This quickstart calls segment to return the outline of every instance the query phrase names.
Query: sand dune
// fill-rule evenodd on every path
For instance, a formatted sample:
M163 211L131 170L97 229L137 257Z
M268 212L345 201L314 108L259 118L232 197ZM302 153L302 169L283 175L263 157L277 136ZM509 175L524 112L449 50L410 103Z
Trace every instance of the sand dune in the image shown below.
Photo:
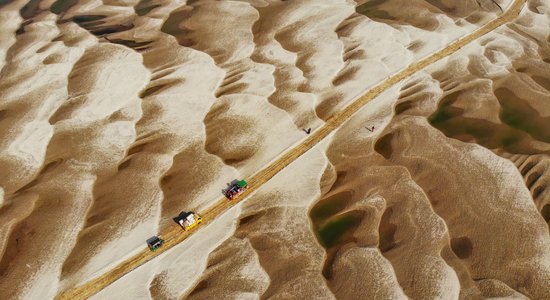
M436 152L420 144L417 139L408 136L407 131L412 130L418 132L420 124L413 119L409 119L400 127L396 128L397 133L405 140L412 141L407 148L395 139L391 138L391 160L406 165L416 182L422 187L430 198L435 212L445 220L451 236L451 247L457 256L462 259L470 270L472 281L481 278L494 278L519 291L536 299L543 298L547 295L549 278L547 245L548 241L548 231L536 210L527 189L517 182L522 182L517 172L510 163L498 159L487 150L464 145L472 149L464 149L456 156L462 156L462 168L448 165L447 154L435 163ZM436 174L440 180L436 183L426 174L426 170L439 170ZM465 169L468 165L469 171L463 175L447 171ZM488 240L499 245L498 249L484 246ZM465 186L481 180L485 181L476 188ZM484 170L503 170L500 174L494 175ZM533 247L516 248L516 244L529 244ZM482 231L476 229L470 222L481 225ZM432 134L427 132L424 138L437 138ZM450 149L446 149L438 153L452 153ZM515 249L514 254L506 249ZM430 157L429 163L424 157ZM511 209L505 209L496 207L507 207ZM466 195L477 195L471 198ZM461 147L453 144L448 146ZM483 215L478 214L483 211Z
M0 299L45 299L98 276L142 248L146 239L174 223L171 218L182 210L203 211L221 196L220 191L230 179L248 177L308 135L301 130L320 127L332 115L375 84L495 18L512 1L347 1L343 0L171 1L160 0L122 1L17 1L0 1ZM471 299L503 297L541 299L550 298L550 196L548 189L550 94L549 4L544 1L529 0L520 17L379 96L337 131L267 183L258 192L179 245L120 279L94 297L98 299L252 298L393 299Z
M114 299L159 298L177 299L194 286L195 279L202 274L203 270L207 267L209 254L214 252L221 243L230 238L235 228L240 209L235 209L224 214L207 228L207 236L199 237L190 236L191 244L182 243L163 255L162 262L155 261L144 265L141 272L132 272L115 283L109 286L101 293L90 299L99 299L110 298ZM242 260L234 260L231 256L225 263L234 262L232 272L242 268L249 275L240 281L249 286L253 286L249 281L256 280L260 284L269 280L261 271L255 273L254 268L255 256L253 252L247 252L244 248L243 243L238 243L233 246L240 248L238 253L232 252L251 264L241 264ZM225 276L221 278L228 279Z
M320 247L316 242L315 237L309 228L309 222L307 217L309 201L314 201L319 192L314 189L301 189L302 185L309 185L319 180L320 173L326 162L320 150L306 154L310 159L304 160L288 169L268 183L268 188L254 196L254 201L248 201L243 204L240 218L232 239L225 241L209 259L207 270L187 296L191 298L214 297L222 297L235 293L252 292L242 288L242 284L229 285L225 274L235 272L234 261L230 259L231 263L220 263L221 252L227 255L237 241L248 244L244 248L256 254L259 265L242 270L235 274L237 278L245 278L249 272L263 272L268 280L254 290L255 295L266 297L274 296L290 298L302 297L306 295L316 298L329 298L333 295L325 284L321 273L323 265L323 254Z

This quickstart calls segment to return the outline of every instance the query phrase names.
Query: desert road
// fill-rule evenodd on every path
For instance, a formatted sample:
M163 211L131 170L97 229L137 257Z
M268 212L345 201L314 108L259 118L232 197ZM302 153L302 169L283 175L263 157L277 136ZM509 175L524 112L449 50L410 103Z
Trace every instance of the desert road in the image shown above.
M344 108L330 117L325 124L309 134L303 141L285 152L267 166L248 178L249 189L244 192L235 200L229 202L224 196L206 211L200 212L204 223L185 233L179 226L175 224L159 234L165 241L164 245L155 252L150 251L145 245L142 251L122 262L112 269L94 279L79 286L70 288L58 294L57 299L85 299L95 294L138 267L160 255L186 239L202 227L206 226L229 208L246 199L249 196L286 167L328 136L332 132L339 128L370 101L397 83L407 78L430 65L456 52L462 47L481 37L516 18L525 4L527 0L515 0L500 16L473 32L449 44L442 49L421 60L414 63L371 88Z

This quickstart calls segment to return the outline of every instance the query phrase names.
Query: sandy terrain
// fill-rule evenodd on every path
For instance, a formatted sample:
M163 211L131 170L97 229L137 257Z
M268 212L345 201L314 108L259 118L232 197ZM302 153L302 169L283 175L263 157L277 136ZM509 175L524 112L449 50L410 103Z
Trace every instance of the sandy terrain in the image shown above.
M337 0L315 1L168 1L162 0L0 1L0 299L44 299L96 277L143 248L145 239L173 225L171 218L182 210L204 210L220 197L220 189L232 178L247 178L306 136L302 129L315 128L370 87L495 18L511 1L354 1ZM550 299L550 137L546 129L550 123L550 6L547 1L530 0L519 18L379 96L333 134L263 186L253 196L183 242L101 291L95 299L257 298L376 299L475 299L500 297Z

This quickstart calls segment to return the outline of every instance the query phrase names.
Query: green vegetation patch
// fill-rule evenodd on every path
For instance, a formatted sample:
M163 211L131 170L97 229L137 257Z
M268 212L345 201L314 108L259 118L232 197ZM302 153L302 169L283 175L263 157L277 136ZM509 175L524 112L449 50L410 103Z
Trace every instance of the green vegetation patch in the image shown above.
M550 122L550 118L543 118L531 107L524 101L516 97L510 92L497 89L495 93L501 104L501 113L500 117L503 124L496 124L487 120L479 119L467 118L463 116L464 110L453 105L457 98L459 92L450 95L441 100L438 108L428 119L431 125L443 132L446 136L468 142L474 140L481 145L489 149L501 148L511 153L533 154L541 152L532 147L530 141L532 137L541 141L550 142L550 131L545 130Z
M334 246L345 239L345 237L350 237L353 233L353 232L359 224L360 220L357 216L353 215L344 215L334 220L330 221L323 226L318 230L318 237L321 244L326 248L330 248Z
M315 222L321 222L326 219L336 214L342 210L347 205L348 201L351 197L351 192L347 191L346 192L338 193L327 198L322 200L318 203L311 209L310 214L311 219Z
M78 2L78 0L57 0L57 1L53 3L50 9L50 11L56 14L59 14L67 12L68 10Z
M81 23L90 22L101 20L105 18L107 16L101 15L78 15L73 17L73 21L77 23Z
M510 90L504 88L500 88L494 91L500 103L502 108L500 117L503 123L527 133L536 139L550 144L550 130L548 130L550 123L550 117L541 117L541 115L525 101L517 96Z
M25 19L27 19L31 18L39 12L40 10L39 6L40 0L30 0L26 5L21 8L20 12L21 16Z
M140 16L146 15L147 14L152 10L161 6L158 4L154 4L152 0L141 0L134 8L135 12Z
M383 10L378 9L378 6L386 1L387 0L372 0L356 7L356 12L360 14L362 14L370 18L385 19L390 20L394 20L395 18L393 17L387 12Z
M320 244L327 249L331 248L339 244L342 244L353 240L353 234L360 222L364 213L360 211L355 210L343 212L351 201L352 195L352 191L343 191L321 200L311 209L309 215L313 224L313 229Z

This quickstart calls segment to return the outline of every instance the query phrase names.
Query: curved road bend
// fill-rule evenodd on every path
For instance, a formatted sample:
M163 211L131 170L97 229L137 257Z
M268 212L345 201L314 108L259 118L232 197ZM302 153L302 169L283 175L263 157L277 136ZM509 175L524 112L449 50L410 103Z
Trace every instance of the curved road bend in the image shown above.
M204 223L187 232L182 231L180 227L175 225L160 234L165 241L164 245L155 252L145 248L137 254L120 263L114 268L94 279L80 286L71 288L64 291L55 298L60 299L85 299L97 293L128 273L185 240L199 228L207 225L229 208L246 198L283 169L314 146L347 121L358 111L371 100L395 84L434 63L454 53L466 45L516 18L527 0L514 0L507 10L498 17L475 31L451 43L444 48L421 60L410 65L406 68L370 89L357 99L340 111L331 116L323 126L313 132L301 143L284 153L277 159L248 179L250 188L233 201L229 201L224 197L202 214Z

